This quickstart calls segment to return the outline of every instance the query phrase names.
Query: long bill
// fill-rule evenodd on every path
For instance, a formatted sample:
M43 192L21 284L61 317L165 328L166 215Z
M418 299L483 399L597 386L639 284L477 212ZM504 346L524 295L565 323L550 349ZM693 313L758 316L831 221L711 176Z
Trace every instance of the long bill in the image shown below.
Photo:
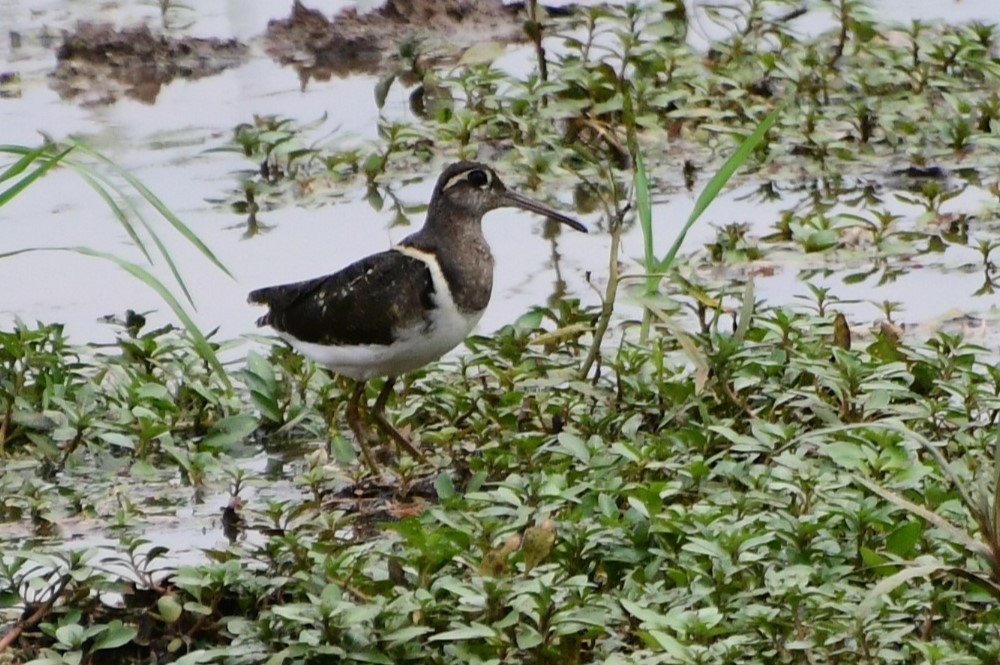
M510 190L506 190L503 194L505 201L511 206L539 214L569 226L574 229L587 234L588 230L583 224L576 220L563 214L543 203Z

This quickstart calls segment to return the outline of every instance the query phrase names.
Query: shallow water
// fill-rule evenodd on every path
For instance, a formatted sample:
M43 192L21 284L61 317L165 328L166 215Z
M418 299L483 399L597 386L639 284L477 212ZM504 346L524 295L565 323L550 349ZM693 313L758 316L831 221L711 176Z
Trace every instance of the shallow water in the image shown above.
M276 114L305 122L329 113L328 127L340 137L375 138L374 76L360 76L312 83L302 92L295 71L277 65L256 47L246 65L197 81L178 80L163 87L153 106L126 98L106 107L85 107L60 99L45 79L55 62L52 48L42 46L40 25L52 35L82 18L79 7L59 2L0 0L0 23L22 35L22 47L13 49L8 39L0 40L0 69L21 74L22 96L0 100L2 143L37 144L39 131L84 137L141 178L206 241L236 276L230 280L182 243L168 242L188 281L198 309L196 319L205 327L219 326L226 337L250 331L256 312L244 303L249 288L328 273L363 255L383 249L413 230L411 226L392 228L392 211L373 212L361 191L346 195L339 204L310 209L291 205L260 215L272 231L248 240L241 238L242 217L205 201L222 197L239 183L236 173L249 167L243 157L208 150L227 144L233 127L257 115ZM105 340L112 332L98 318L130 309L157 309L165 320L171 316L153 293L108 263L67 253L41 253L0 261L0 283L7 285L0 309L0 322L7 324L14 318L66 321L75 340ZM563 233L556 246L540 238L542 221L520 212L494 211L484 226L498 260L493 301L479 328L490 332L559 292L554 257L570 293L594 303L598 299L587 280L588 272L598 284L607 267L607 235ZM97 196L72 174L62 171L0 210L4 248L84 244L140 260ZM892 284L873 289L869 283L847 288L834 277L824 279L842 299L895 300L905 303L906 319L924 323L960 311L989 315L980 299L971 296L978 276L951 270L966 257L949 254L938 269L913 270ZM262 1L214 1L178 15L185 34L253 39L271 18L284 16L288 7ZM729 191L707 214L720 225L742 220L764 231L792 201L749 205L740 201L754 183ZM991 2L898 2L879 3L881 11L900 20L941 15L962 21L992 16ZM807 291L793 256L758 281L758 294L773 303L784 303ZM693 195L678 192L657 206L658 244L664 251L693 203ZM90 18L126 25L140 21L159 26L159 14L151 3L112 3ZM429 181L400 188L396 193L407 205L426 202L432 185ZM698 225L685 245L692 252L715 234L711 225ZM501 65L517 69L532 59L528 48L512 48ZM641 254L641 239L636 228L625 237L625 259ZM813 13L797 24L804 33L823 28L822 13ZM389 113L406 114L405 93L401 92L389 102ZM311 4L329 15L349 2L330 0ZM936 299L928 293L945 277L951 286ZM712 28L701 21L692 38L710 33ZM593 229L599 219L583 218Z

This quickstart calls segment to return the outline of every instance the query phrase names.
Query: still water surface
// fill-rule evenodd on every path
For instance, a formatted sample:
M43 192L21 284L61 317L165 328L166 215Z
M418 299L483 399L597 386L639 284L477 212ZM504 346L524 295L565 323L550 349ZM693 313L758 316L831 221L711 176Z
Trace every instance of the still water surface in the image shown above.
M0 26L23 35L20 48L0 34L0 71L19 73L23 84L20 97L0 100L0 143L37 145L40 131L55 137L80 136L95 145L147 183L217 254L236 276L230 280L182 242L168 242L188 281L197 306L196 320L206 328L220 326L223 339L250 332L257 311L244 303L249 288L326 274L402 238L415 227L392 227L393 211L375 212L364 199L362 188L333 205L309 208L290 205L261 215L270 232L247 240L242 237L243 217L207 201L222 198L238 184L237 172L249 168L243 157L210 150L228 144L234 127L256 115L277 115L305 122L330 114L326 126L342 141L375 139L377 111L372 90L377 78L364 75L309 84L304 92L293 69L279 66L263 53L256 40L269 19L285 17L288 6L266 0L202 0L185 18L184 34L237 38L250 43L253 54L244 65L209 78L166 84L152 106L125 97L110 106L84 106L62 99L49 87L47 75L55 65L53 46L44 39L86 17L128 26L143 21L156 28L160 20L154 3L104 3L96 16L92 5L45 0L0 0ZM110 264L68 253L38 253L0 261L0 325L8 326L13 319L65 321L75 341L109 340L113 332L98 318L128 309L158 310L157 325L172 317L151 291ZM557 293L559 273L569 293L595 304L607 262L608 238L604 233L564 233L553 244L541 238L541 220L521 212L497 211L488 216L484 228L497 257L494 299L479 328L492 331ZM141 259L96 195L72 173L62 170L0 210L0 252L22 247L87 245L136 260ZM991 300L972 295L983 279L968 267L978 259L974 249L952 251L884 286L846 285L837 277L815 277L812 282L832 287L837 297L865 302L892 300L905 303L905 320L931 324L964 312L995 320ZM717 202L688 238L686 249L693 252L712 239L718 226L744 221L763 234L795 200L748 204L744 199L758 184L744 180ZM877 11L904 23L914 18L947 17L949 21L998 20L995 0L886 0L874 3ZM772 303L788 303L808 291L799 272L823 256L790 256L758 278L758 296ZM661 254L693 205L694 195L683 191L661 195L655 213ZM433 173L429 179L393 190L407 204L426 202L433 184ZM943 210L974 210L987 195L971 187ZM512 47L499 65L513 70L528 66L533 57L529 49ZM819 11L808 14L796 25L805 34L825 28L824 15ZM634 231L625 238L623 257L627 262L641 254L641 237ZM317 0L309 4L329 15L353 3L342 0ZM388 113L408 115L404 90L389 99ZM876 307L862 303L856 313L862 320L879 318ZM915 207L893 202L887 207L907 217L920 214ZM570 211L570 191L545 193ZM697 22L692 40L712 35L708 22ZM585 224L598 231L601 219L584 217ZM162 266L155 272L166 280L168 275Z

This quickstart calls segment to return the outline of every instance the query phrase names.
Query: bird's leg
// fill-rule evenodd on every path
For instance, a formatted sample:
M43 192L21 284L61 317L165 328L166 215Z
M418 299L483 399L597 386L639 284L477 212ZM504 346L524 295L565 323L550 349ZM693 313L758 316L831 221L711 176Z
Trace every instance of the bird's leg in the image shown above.
M383 387L376 400L372 414L378 424L394 441L401 449L405 449L413 458L422 461L426 460L424 454L415 447L388 419L385 414L385 408L389 397L392 393L396 377L387 377Z
M365 381L358 381L348 403L347 410L347 418L349 426L354 433L366 463L374 475L379 475L380 469L368 447L370 435L361 421L359 410L359 404L365 392Z

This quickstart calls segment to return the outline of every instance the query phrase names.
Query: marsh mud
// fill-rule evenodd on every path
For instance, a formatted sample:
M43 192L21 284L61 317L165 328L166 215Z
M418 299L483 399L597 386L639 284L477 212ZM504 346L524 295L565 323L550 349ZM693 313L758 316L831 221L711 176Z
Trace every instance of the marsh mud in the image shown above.
M117 29L109 23L80 23L75 30L66 34L57 52L57 65L52 75L53 87L62 98L78 100L86 105L111 104L123 95L150 104L154 103L163 86L176 79L196 79L214 75L244 62L248 52L247 46L233 39L181 37L177 38L154 34L146 25Z
M430 47L453 51L483 42L519 43L527 40L524 3L505 4L499 0L387 0L379 9L362 13L354 8L345 9L329 20L323 14L296 1L288 18L269 21L265 37L267 52L280 63L298 67L304 83L310 79L327 80L333 75L345 76L354 73L375 73L384 68L388 58L399 53L401 46L420 40ZM545 7L543 11L549 16L571 13L573 9Z
M374 73L384 70L390 60L409 45L420 43L420 51L456 56L463 49L481 42L518 43L527 41L525 3L505 4L500 0L388 0L378 8L364 12L352 7L344 8L329 18L321 11L295 2L287 18L269 20L261 39L264 52L279 64L297 68L303 86L311 79L326 81L335 75L343 77L358 73ZM177 79L195 80L247 63L250 47L237 39L175 37L153 31L146 24L117 29L111 22L80 22L74 29L63 32L63 40L56 53L57 65L51 76L52 86L61 97L89 106L107 105L125 97L152 104L164 86ZM573 5L565 7L540 7L549 18L573 13Z

